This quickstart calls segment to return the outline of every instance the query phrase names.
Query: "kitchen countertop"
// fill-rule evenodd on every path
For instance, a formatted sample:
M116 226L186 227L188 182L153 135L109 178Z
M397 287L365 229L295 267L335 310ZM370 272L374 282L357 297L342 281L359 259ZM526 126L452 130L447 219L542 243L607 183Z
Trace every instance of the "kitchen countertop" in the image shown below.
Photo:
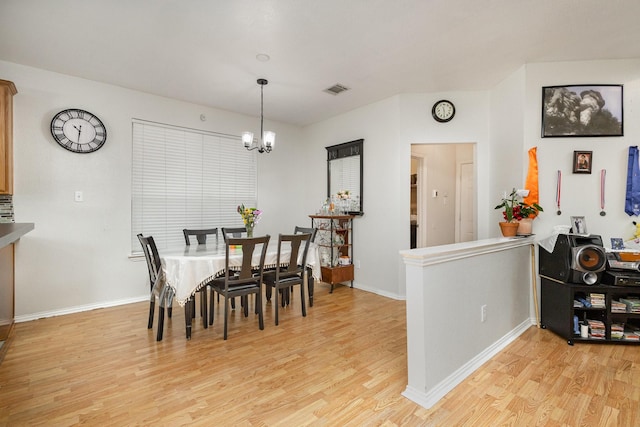
M0 223L0 249L16 241L21 237L31 231L35 228L35 223Z

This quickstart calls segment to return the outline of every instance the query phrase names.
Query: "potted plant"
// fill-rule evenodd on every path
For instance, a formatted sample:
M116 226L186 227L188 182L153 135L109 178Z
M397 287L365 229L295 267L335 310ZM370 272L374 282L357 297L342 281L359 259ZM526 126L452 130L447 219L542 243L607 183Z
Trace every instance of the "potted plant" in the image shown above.
M500 204L495 207L495 209L503 209L503 214L504 222L499 223L502 231L503 236L508 237L518 234L524 235L531 234L531 222L543 209L539 204L535 203L531 205L525 203L521 200L514 187L511 192L507 197L503 198ZM520 226L523 230L518 230Z

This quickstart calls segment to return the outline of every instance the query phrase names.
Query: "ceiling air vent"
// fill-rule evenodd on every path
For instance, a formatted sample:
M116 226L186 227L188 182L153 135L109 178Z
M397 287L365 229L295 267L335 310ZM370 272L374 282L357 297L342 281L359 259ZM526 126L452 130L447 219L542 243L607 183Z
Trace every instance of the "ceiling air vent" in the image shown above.
M343 85L339 84L336 84L324 90L324 92L334 95L338 95L342 92L349 90L349 88Z

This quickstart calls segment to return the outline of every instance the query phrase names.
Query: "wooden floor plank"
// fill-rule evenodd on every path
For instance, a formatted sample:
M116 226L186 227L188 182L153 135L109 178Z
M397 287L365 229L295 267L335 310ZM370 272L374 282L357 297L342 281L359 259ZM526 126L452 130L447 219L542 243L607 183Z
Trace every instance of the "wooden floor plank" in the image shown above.
M185 341L183 311L176 306L173 318L166 323L164 341L155 342L155 330L146 330L148 303L139 303L16 324L15 338L0 367L0 425L74 425L313 426L481 426L508 425L581 426L640 426L640 347L605 344L568 346L565 340L548 331L532 327L454 389L432 408L427 410L401 396L407 384L405 303L340 285L329 295L329 285L317 284L314 305L303 318L297 299L280 312L280 326L273 326L273 305L266 304L265 330L259 331L255 314L245 318L240 310L231 312L228 341L222 340L223 305L216 307L214 326L204 330L198 317L193 324L193 339Z

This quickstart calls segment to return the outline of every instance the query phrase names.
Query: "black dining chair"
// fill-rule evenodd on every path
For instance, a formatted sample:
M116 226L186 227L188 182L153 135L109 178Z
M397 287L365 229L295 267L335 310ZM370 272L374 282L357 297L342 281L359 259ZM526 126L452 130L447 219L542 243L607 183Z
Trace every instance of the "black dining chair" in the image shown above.
M183 231L186 245L191 245L190 236L195 236L198 244L206 244L208 236L214 236L217 240L218 232L218 228L204 229L185 229ZM208 327L207 316L208 309L207 304L207 290L209 286L205 285L199 290L200 296L200 313L203 319L203 326L205 329ZM195 318L195 299L191 299L192 308L191 309L192 318Z
M183 229L183 233L185 238L186 245L190 245L190 236L195 236L198 244L206 244L208 236L215 236L217 239L218 233L218 228L213 228L211 229Z
M262 289L264 264L270 235L252 238L228 238L225 243L225 276L210 282L211 289L223 297L225 301L224 318L224 341L228 335L228 323L230 299L240 297L243 302L244 316L248 318L248 295L255 295L255 312L259 317L259 329L264 330L264 323L262 301ZM229 256L236 254L236 249L232 254L231 249L241 245L242 262L240 268L232 267ZM258 266L252 264L253 255L256 250L260 251L260 258ZM210 319L213 324L214 305L211 304Z
M172 315L172 309L173 291L166 283L162 274L162 267L156 244L152 236L145 236L138 234L137 236L141 244L148 268L150 284L150 304L148 324L148 329L152 329L155 309L155 303L157 299L159 303L158 327L156 340L161 342L163 335L165 311L165 306L167 309L169 319Z
M306 309L304 291L304 275L306 268L306 261L311 235L312 234L296 234L286 235L280 234L278 239L277 266L275 270L264 274L264 282L268 289L274 289L275 325L279 325L279 305L285 306L285 302L289 302L289 296L292 291L293 286L300 285L300 295L302 314L306 318ZM281 258L282 247L285 243L290 245L291 251L289 260L287 266L283 265L287 262ZM297 262L299 253L302 253L301 262ZM280 294L282 299L281 304L277 301Z
M314 294L315 280L313 276L313 272L311 268L307 267L307 281L308 291L309 307L313 307L313 300ZM310 242L315 242L316 232L317 234L318 229L314 227L305 227L295 226L294 234L305 233L311 234Z
M309 304L310 307L314 307L313 306L314 284L315 285L311 267L307 269ZM294 234L311 234L310 242L314 242L315 237L317 232L317 228L313 227L307 227L295 226L294 230ZM267 287L266 291L266 295L267 301L271 301L271 288ZM289 303L286 300L285 303Z
M299 233L306 234L311 234L310 241L310 242L314 242L315 240L316 235L317 231L317 228L313 227L305 227L295 226L294 233L295 234L301 234Z
M222 227L221 230L223 237L224 241L226 242L229 237L235 238L246 237L246 228L244 227Z
M236 238L247 237L247 232L245 227L222 227L221 230L224 242L226 243L227 239L231 237L232 238ZM236 306L235 303L235 298L231 300L231 306L234 310ZM213 303L213 297L210 297L211 303ZM213 322L210 316L210 324Z

